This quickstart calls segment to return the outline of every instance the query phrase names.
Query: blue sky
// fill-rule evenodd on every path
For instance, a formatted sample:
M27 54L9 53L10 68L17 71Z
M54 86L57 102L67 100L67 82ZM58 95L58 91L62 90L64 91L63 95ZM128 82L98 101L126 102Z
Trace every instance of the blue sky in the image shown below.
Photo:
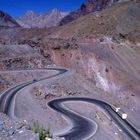
M49 11L54 8L57 8L62 11L71 11L75 9L79 8L79 6L86 0L0 0L0 10L4 10L5 11L11 15L15 17L17 16L24 15L27 10L33 10L35 12L45 12Z

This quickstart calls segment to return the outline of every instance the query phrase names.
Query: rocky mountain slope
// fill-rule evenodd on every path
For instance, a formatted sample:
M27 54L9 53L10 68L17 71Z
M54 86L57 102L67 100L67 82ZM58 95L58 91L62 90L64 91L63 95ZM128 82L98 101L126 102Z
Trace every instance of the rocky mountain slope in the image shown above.
M11 16L4 12L0 10L0 27L19 27L19 25Z
M119 0L86 0L85 3L84 2L78 10L73 11L68 15L61 20L60 25L63 25L68 23L84 15L86 15L92 12L99 11L100 11L108 6L110 6L118 1Z
M130 2L120 3L108 8L101 11L102 12L91 13L85 16L83 16L76 20L66 25L61 27L54 33L53 33L51 37L58 38L56 37L67 38L78 38L76 37L90 38L95 37L93 36L101 34L104 35L110 35L114 36L118 35L120 39L121 38L129 38L129 39L134 41L135 40L139 41L140 33L140 2L138 1L134 1Z
M63 13L58 10L59 9L54 9L50 12L46 13L35 13L32 11L28 11L25 15L25 16L19 17L15 20L23 27L28 28L44 28L48 27L57 26L62 19L63 18L69 13Z
M37 67L39 68L43 66L52 63L48 61L48 63L43 57L37 50L32 48L28 45L0 45L0 69L2 70L19 69L37 68Z
M132 73L134 74L130 79L134 79L134 75L138 82L140 81L136 78L139 72L139 59L140 61L139 55L140 51L139 50L139 41L138 37L139 29L139 13L140 2L127 2L122 4L118 4L107 9L97 14L90 14L80 18L73 22L62 27L57 28L52 32L47 34L47 31L44 38L44 33L41 29L39 35L35 32L30 30L26 32L22 30L15 32L16 41L11 41L12 43L21 44L27 44L33 48L33 49L37 49L39 53L44 56L42 57L51 60L49 61L58 65L67 67L75 69L83 74L88 76L90 78L93 74L98 75L98 72L90 68L87 64L90 63L91 58L93 55L92 62L96 66L103 64L103 65L99 71L103 70L101 69L107 65L111 66L104 69L107 74L115 64L115 69L118 69L117 72L120 73L126 71L126 77ZM116 76L116 70L109 76L113 75ZM108 88L108 93L111 87L112 88L111 84ZM107 83L111 83L112 79ZM116 83L120 80L115 80ZM132 67L128 64L131 63ZM136 32L133 35L132 32ZM22 37L26 35L26 38ZM104 76L104 72L100 72L103 74ZM89 51L91 53L91 57L90 55ZM109 79L108 77L104 79ZM0 33L3 35L3 32ZM9 32L13 32L12 30ZM94 77L92 80L94 81ZM99 82L98 80L95 82Z

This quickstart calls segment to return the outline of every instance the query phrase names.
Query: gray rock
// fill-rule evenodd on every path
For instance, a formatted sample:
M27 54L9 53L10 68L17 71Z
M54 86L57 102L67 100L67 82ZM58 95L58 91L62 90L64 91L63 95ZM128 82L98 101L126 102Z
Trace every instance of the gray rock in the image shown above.
M15 128L11 127L8 129L8 135L13 135L15 130L13 129Z
M3 122L1 120L0 123L0 131L1 133L4 128Z
M26 16L18 17L16 21L23 27L26 28L35 28L33 27L39 28L43 28L48 27L57 26L62 19L63 18L67 15L69 14L66 12L63 13L61 12L57 9L53 9L51 12L45 13L34 13L33 11L29 11L24 15Z
M16 134L14 135L12 140L40 140L39 137L39 135L34 133L33 132L29 130L23 131L22 130L20 131Z
M0 140L40 140L39 137L39 135L34 133L33 131L29 130L29 126L24 124L23 126L23 122L17 121L17 120L15 121L11 119L7 116L4 114L0 113Z

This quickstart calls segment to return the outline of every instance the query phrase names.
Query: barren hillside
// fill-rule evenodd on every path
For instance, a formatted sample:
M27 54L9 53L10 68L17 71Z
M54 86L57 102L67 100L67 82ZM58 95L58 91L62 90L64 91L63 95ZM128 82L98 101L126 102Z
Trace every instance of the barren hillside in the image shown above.
M91 38L98 34L115 35L120 35L120 37L129 38L131 41L131 39L135 39L138 41L140 40L140 36L139 32L140 28L140 2L138 1L135 2L134 1L130 2L120 3L108 8L103 10L104 11L89 14L78 19L66 25L61 27L54 33L53 33L51 37L70 38L80 37L87 38Z

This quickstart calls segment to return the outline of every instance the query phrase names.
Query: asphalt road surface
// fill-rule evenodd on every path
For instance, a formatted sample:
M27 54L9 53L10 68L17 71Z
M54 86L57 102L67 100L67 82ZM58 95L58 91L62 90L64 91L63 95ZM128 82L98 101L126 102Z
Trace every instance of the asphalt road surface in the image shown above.
M61 136L66 138L66 140L76 140L75 136L77 136L77 140L80 140L87 137L83 137L91 133L91 127L89 123L83 122L83 119L81 118L78 117L80 116L74 117L77 115L68 110L62 105L64 102L75 101L75 102L80 101L86 102L100 106L110 117L122 130L124 132L133 140L140 140L140 133L132 126L131 125L127 120L123 120L120 115L116 113L112 107L107 103L103 101L87 98L81 98L69 97L71 98L66 98L56 99L49 102L48 105L53 109L61 113L69 118L74 124L70 131L65 134L64 134Z

